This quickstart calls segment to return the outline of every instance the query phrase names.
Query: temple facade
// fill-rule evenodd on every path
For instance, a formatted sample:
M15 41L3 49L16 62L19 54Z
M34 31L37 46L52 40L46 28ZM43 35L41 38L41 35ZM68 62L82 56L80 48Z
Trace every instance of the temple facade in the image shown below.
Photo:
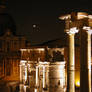
M66 66L64 59L63 52L64 54L64 48L55 48L39 47L33 47L35 48L21 49L21 53L22 57L21 55L20 68L20 80L21 84L23 84L30 88L31 91L33 92L34 88L35 90L35 91L39 92L43 90L43 91L52 92L58 92L60 91L65 92L66 90L66 71L65 64ZM33 53L34 55L34 56L32 55Z
M79 41L80 55L79 53L80 57L79 59L80 61L80 92L91 92L91 42L92 26L92 15L87 14L89 13L81 12L73 12L70 14L68 14L60 17L61 20L65 20L65 31L67 35L68 41L68 53L67 68L67 92L75 92L75 73L76 75L75 68L76 70L75 65L75 34L79 33L79 37L77 38L81 39Z

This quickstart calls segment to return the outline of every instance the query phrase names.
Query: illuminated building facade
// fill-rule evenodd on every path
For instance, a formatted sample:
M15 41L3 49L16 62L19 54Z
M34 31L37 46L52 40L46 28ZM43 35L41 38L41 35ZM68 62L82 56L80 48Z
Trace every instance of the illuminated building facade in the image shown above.
M21 37L20 35L20 37L13 35L13 34L9 28L4 35L0 36L0 66L1 64L0 69L0 77L4 79L5 80L19 80L19 66L21 53L20 52L20 48L22 48L26 47L26 41L25 37Z
M5 12L5 7L4 2L1 3L3 3L0 7L0 20L3 20L1 21L0 22L0 79L9 80L7 81L11 80L15 81L20 79L20 83L26 85L31 88L35 88L35 92L38 90L41 92L43 90L50 92L66 91L66 83L67 85L67 92L75 92L75 86L79 88L80 87L81 87L80 90L82 92L91 92L91 42L92 20L92 16L87 14L88 13L74 13L61 17L61 19L66 20L65 23L66 21L65 33L66 31L68 37L67 40L68 40L67 45L60 48L56 48L38 47L33 47L27 48L26 41L25 37L23 37L15 35L16 27L13 20L12 21L12 17L6 13ZM80 47L79 44L75 48L75 36L79 31L80 35ZM66 42L60 43L62 42L57 42L60 44L64 44ZM20 54L20 50L21 48L21 52ZM66 68L67 70L66 72L65 70ZM86 76L86 80L85 78L84 76Z
M34 87L36 91L37 88L38 92L39 92L43 90L44 92L44 90L48 92L54 92L55 89L55 92L61 91L65 92L66 90L66 80L65 63L64 58L62 52L63 54L64 49L62 48L55 48L39 47L41 48L36 47L36 48L25 49L21 49L22 57L21 56L20 67L20 79L21 83L28 85L30 88ZM33 57L37 57L36 59ZM33 53L34 55L31 54ZM37 54L38 52L38 56ZM46 61L47 60L49 61Z
M20 50L21 48L25 48L27 45L25 37L21 36L17 36L16 33L16 26L14 21L11 15L7 13L7 1L9 0L0 0L0 79L7 80L7 81L12 80L19 80L19 71L20 57L21 55Z
M45 48L33 47L34 48L21 49L21 54L20 69L20 82L28 85L31 87L35 87L36 73L36 65L37 65L39 60L44 61L45 59Z

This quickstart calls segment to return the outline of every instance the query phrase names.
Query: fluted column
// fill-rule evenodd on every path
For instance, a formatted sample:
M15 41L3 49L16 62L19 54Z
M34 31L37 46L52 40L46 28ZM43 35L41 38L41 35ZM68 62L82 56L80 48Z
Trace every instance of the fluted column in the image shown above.
M75 53L74 40L74 36L77 31L78 33L78 31L75 26L74 28L72 28L68 30L66 30L66 32L68 35L68 55L67 68L67 92L75 92Z
M84 27L83 30L80 30L81 39L80 42L80 56L81 54L80 59L80 92L91 92L91 37L92 29L91 31L90 27Z

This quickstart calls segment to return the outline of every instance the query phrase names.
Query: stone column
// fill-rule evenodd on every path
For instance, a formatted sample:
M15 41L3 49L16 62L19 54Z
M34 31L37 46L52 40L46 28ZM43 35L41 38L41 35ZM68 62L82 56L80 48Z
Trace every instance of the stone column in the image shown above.
M34 92L39 92L38 89L34 89Z
M49 76L49 68L50 66L48 64L47 69L47 83L46 83L49 91L49 81L50 83Z
M78 31L75 26L74 28L72 28L68 30L66 30L66 32L68 35L68 55L67 68L67 92L75 92L75 54L74 41L74 37L75 33L77 33Z
M20 65L20 81L22 84L23 80L23 74L22 71L23 73L22 69L22 65Z
M40 86L39 85L39 68L40 67L36 66L36 87Z
M80 92L91 92L91 37L92 29L91 31L90 27L84 27L83 30L80 30L80 34L81 38L80 43L80 56L81 54L80 59Z
M25 84L27 84L28 80L27 81L28 77L27 79L28 75L27 70L27 65L25 65Z
M43 89L47 88L46 87L46 77L45 72L46 74L45 65L43 65Z

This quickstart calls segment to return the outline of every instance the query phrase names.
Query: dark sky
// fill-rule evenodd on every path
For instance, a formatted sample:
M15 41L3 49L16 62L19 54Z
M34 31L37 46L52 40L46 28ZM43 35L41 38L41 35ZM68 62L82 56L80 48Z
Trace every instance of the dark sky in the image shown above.
M68 0L60 0L61 2L57 1L59 0L54 1L54 0L53 1L49 0L50 1L45 0L39 1L41 0L9 0L8 5L8 11L12 16L14 19L16 23L17 29L17 34L21 34L26 36L31 42L31 44L36 44L44 42L50 40L56 39L61 37L62 35L63 37L64 31L64 22L59 20L58 17L63 14L66 13L70 13L72 11L84 9L84 11L89 11L90 14L92 10L91 8L92 6L88 0L78 0L74 1ZM32 24L36 24L37 26L37 31L35 28L34 30Z

